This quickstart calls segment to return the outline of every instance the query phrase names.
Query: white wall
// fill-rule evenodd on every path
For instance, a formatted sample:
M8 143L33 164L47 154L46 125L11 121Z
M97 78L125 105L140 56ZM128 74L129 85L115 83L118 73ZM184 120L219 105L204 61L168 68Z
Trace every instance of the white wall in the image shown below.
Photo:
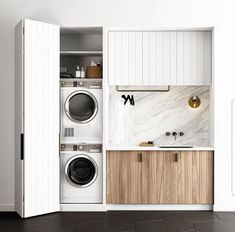
M222 169L216 171L221 181L221 185L216 185L216 197L224 197L224 205L218 205L218 209L224 207L229 207L229 202L232 198L230 188L231 176L229 175L231 158L230 151L230 100L235 97L235 92L234 87L230 84L235 77L234 61L233 56L235 49L234 15L235 3L233 0L130 0L96 0L91 1L77 0L2 0L0 3L0 76L1 80L0 91L0 105L1 109L0 132L0 209L12 209L14 204L14 26L20 19L25 17L63 25L64 26L104 26L165 27L200 27L215 26L215 88L217 96L216 99L215 117L216 129L215 141L216 145L216 158L219 162Z

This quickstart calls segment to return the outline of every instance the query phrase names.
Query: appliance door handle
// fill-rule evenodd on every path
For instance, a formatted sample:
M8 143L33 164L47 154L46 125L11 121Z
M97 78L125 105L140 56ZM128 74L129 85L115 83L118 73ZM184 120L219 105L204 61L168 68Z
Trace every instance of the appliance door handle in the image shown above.
M20 135L20 159L23 160L24 160L24 135L22 132Z

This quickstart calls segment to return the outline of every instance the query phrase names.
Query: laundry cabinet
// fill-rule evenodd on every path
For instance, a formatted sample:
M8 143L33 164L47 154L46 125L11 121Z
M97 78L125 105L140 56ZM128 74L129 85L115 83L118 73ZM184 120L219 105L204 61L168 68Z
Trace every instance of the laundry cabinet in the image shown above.
M191 31L173 30L166 31L146 30L110 30L108 33L108 75L109 85L211 85L212 69L212 31L208 30L195 30Z
M114 204L213 204L213 152L207 151L110 151L107 155L107 203Z
M102 28L61 28L57 25L26 19L17 24L15 31L15 54L16 58L15 67L16 75L15 86L15 104L16 110L15 124L16 128L15 133L15 207L18 214L23 217L28 217L60 211L60 146L61 138L65 138L61 134L60 118L65 114L61 114L62 108L60 93L61 89L60 82L61 73L60 66L68 68L74 76L77 64L81 64L84 68L90 64L92 60L102 66ZM74 88L86 82L77 80L70 79L70 83ZM102 179L102 158L101 156L99 180ZM101 122L99 135L102 134L102 119L101 115L98 122ZM100 187L101 203L103 199L102 184ZM99 107L100 113L102 116L102 105L100 101ZM92 86L96 89L103 84L101 84ZM102 93L98 99L102 101ZM101 77L97 82L102 83ZM65 72L66 77L71 74ZM87 99L84 92L83 99ZM89 83L94 83L91 78ZM99 143L102 144L102 136ZM86 107L86 113L89 113ZM66 83L61 82L64 86ZM95 112L97 114L97 106Z

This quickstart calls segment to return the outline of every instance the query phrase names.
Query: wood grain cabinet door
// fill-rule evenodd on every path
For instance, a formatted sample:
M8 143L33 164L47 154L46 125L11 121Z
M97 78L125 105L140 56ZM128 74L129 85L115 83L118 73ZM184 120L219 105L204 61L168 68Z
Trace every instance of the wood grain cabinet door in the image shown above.
M175 204L213 204L213 152L205 151L174 151L172 152L165 152L164 157L164 173L163 177L164 181L163 186L164 190L163 191L164 195L162 203Z
M163 189L164 195L162 203L169 204L182 204L193 203L193 188L198 188L193 186L193 156L194 158L193 152L189 151L185 152L179 151L164 151L164 160Z
M173 152L169 151L171 152L164 152L164 164L163 185L163 191L164 195L163 196L163 201L160 203L167 203L171 204L178 203L178 198L182 198L185 196L180 196L185 194L183 191L185 190L182 187L184 180L185 175L183 167L184 166L184 162L182 162L182 158L180 152L176 151L177 152Z
M117 151L113 152L108 152L107 157L107 203L118 204L142 204L161 203L163 200L163 167L164 156L163 152L146 152L140 151L126 152Z
M142 203L141 194L141 177L142 163L143 159L142 154L138 152L126 151L113 151L107 153L107 203L118 204L127 204Z
M163 185L164 179L163 181L164 167L164 152L158 152L154 151L148 152L143 152L142 169L141 181L142 191L141 195L142 197L142 203L149 204L153 204L162 203L164 198Z
M145 152L141 151L113 151L107 153L107 203L118 204L213 204L213 152L207 151L149 151Z
M214 184L213 171L213 152L207 151L195 151L193 152L192 165L192 190L193 194L192 201L195 204L213 204L214 193L213 189L214 187L213 182ZM186 152L185 157L187 154Z

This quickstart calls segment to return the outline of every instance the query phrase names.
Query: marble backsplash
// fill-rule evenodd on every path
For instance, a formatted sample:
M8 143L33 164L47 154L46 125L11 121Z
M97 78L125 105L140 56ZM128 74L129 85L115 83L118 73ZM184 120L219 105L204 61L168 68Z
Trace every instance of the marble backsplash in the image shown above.
M171 86L170 91L168 92L118 92L115 86L110 87L109 102L109 146L134 146L139 145L139 142L151 140L158 146L167 145L179 145L202 146L209 146L209 98L210 88L206 86ZM188 99L194 95L198 96L201 100L201 104L199 108L195 109L190 108L188 104ZM123 94L134 94L135 106L130 105L129 102L124 106L124 99L120 97ZM173 136L167 136L164 134L168 131L184 132L184 137L177 136L176 141Z

